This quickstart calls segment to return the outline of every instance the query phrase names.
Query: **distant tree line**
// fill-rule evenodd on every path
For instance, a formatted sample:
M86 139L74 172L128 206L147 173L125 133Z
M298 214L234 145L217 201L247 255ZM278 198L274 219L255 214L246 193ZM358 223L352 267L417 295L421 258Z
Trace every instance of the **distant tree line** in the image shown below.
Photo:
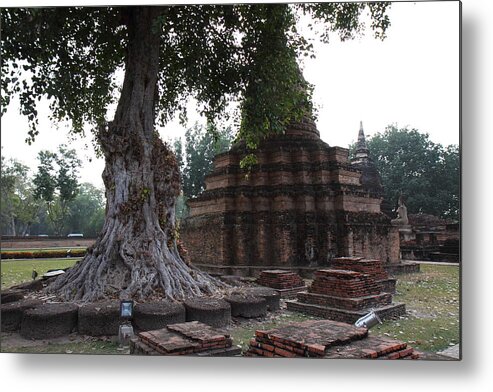
M190 198L198 196L201 192L205 190L205 177L212 171L214 157L218 154L226 151L230 148L233 138L233 133L231 128L218 129L211 126L203 126L196 123L194 126L187 129L183 138L178 138L173 141L173 148L178 161L182 182L182 193L178 198L176 207L177 215L179 219L187 215L186 201Z
M409 213L425 213L444 218L458 219L460 215L460 162L459 147L455 145L443 146L430 140L428 133L420 133L417 129L399 128L395 125L389 125L383 133L378 133L367 139L367 144L372 158L380 173L385 191L385 198L390 202L392 206L396 206L400 194L402 193ZM354 151L355 145L351 145L349 151Z
M104 221L105 203L104 192L90 183L79 183L78 173L81 163L77 156L76 151L61 144L56 152L48 151L41 151L38 155L38 166L36 172L31 174L29 168L15 159L6 160L2 155L1 166L1 217L0 228L2 235L24 236L45 234L50 235L64 236L70 233L81 233L87 237L95 237L101 229Z

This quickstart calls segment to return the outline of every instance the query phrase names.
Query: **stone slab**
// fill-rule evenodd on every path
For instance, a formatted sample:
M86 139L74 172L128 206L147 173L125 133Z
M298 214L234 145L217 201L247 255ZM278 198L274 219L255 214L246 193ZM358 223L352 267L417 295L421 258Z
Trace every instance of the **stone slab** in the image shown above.
M307 290L307 286L302 286L298 287L289 289L272 289L274 290L279 294L281 298L295 298L297 294L297 293L302 292Z
M208 325L196 321L188 322L170 325L167 327L168 331L177 332L193 340L197 341L201 344L206 344L219 341L223 341L231 336L230 335L216 330Z
M392 353L400 353L395 359L404 357L412 354L414 350L412 348L409 350L406 343L389 338L372 336L369 336L365 339L351 342L343 347L330 347L326 352L325 358L329 358L334 359L339 358L350 359L377 358L387 356Z
M370 309L353 311L333 308L317 305L301 303L297 301L286 301L287 307L288 310L300 312L306 314L352 324L358 320L361 317L369 313ZM405 304L395 303L386 306L378 307L373 309L381 320L387 319L404 315L405 313Z
M166 329L162 329L160 330L143 332L138 334L139 338L141 338L144 343L161 354L166 355L179 355L190 354L200 347L200 343L175 333Z
M384 337L369 336L367 328L358 328L352 325L328 320L313 320L300 323L295 323L267 331L256 331L255 338L250 341L249 349L244 356L257 357L269 357L273 358L280 357L288 358L311 357L331 359L419 359L421 354L404 342Z
M358 310L367 309L384 306L392 303L392 297L390 293L383 293L375 295L353 298L336 297L328 295L305 292L300 292L297 297L299 302L346 310Z
M162 329L152 331L140 332L137 337L131 340L131 353L143 355L190 355L208 351L210 355L232 354L225 349L232 347L232 340L228 335L216 330L205 324L196 321L170 325Z
M281 356L288 357L300 356L311 357L323 357L328 347L344 344L348 342L366 337L368 332L366 328L359 328L349 324L328 320L310 320L304 322L296 323L270 330L257 330L255 333L255 339L260 345L273 347L273 352Z

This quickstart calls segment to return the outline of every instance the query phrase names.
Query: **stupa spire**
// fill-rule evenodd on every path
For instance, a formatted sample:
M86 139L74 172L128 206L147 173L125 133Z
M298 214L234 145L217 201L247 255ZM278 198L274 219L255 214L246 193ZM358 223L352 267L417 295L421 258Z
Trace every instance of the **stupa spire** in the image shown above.
M352 159L352 163L365 163L369 161L369 149L368 149L365 137L362 120L361 122L360 120L360 126L358 136L358 140L356 144L356 149L354 158Z

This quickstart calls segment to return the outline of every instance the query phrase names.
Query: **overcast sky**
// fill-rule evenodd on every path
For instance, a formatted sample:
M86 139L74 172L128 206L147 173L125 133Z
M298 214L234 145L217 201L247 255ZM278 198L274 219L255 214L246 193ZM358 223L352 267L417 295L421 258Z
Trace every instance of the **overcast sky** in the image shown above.
M304 61L304 77L315 86L314 101L319 110L317 125L323 140L330 144L345 147L356 140L360 121L363 121L365 133L370 136L385 129L387 125L394 123L401 127L408 126L429 134L432 141L446 145L459 143L459 4L457 1L415 2L393 3L389 13L391 24L384 41L376 40L369 30L363 37L341 43L335 35L329 45L315 42L316 58ZM105 162L93 156L90 135L83 140L70 140L67 125L51 124L48 118L47 102L41 102L38 110L40 114L40 134L34 144L30 146L24 143L27 133L27 121L18 114L17 102L15 100L1 120L3 153L6 158L15 158L35 169L37 153L45 148L53 150L62 142L77 148L84 163L81 173L81 179L102 187L101 175ZM170 140L183 134L185 129L175 121L160 131L163 138ZM190 124L201 119L191 114Z

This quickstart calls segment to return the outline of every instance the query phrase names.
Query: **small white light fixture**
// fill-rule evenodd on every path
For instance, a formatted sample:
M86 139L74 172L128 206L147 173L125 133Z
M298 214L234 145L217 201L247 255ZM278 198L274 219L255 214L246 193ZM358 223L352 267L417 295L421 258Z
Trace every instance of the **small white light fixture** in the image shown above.
M354 325L357 327L364 327L368 329L369 329L378 324L382 324L382 323L380 319L376 313L372 309L370 312L356 321Z
M120 303L120 318L124 320L131 320L133 316L133 301L129 300L122 300Z

